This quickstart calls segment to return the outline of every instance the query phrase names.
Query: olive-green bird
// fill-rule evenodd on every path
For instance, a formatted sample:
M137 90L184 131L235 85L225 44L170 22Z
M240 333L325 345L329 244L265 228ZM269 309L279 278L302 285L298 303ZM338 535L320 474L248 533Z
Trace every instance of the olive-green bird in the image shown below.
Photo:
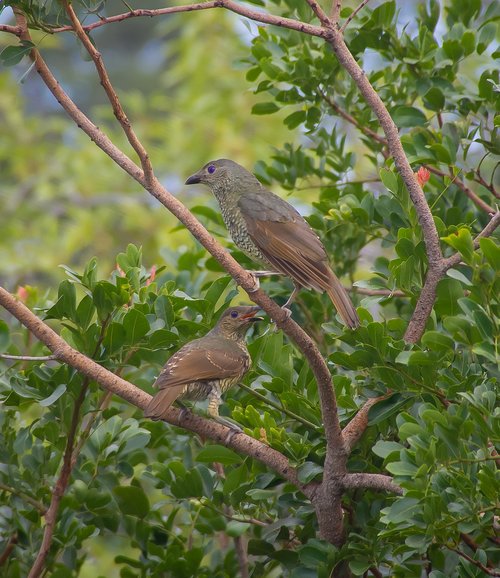
M226 309L213 329L204 336L187 343L171 357L163 368L154 384L159 390L145 409L145 416L157 420L161 418L176 399L199 400L209 398L208 412L211 417L234 429L235 425L219 416L218 409L221 402L221 394L237 383L249 369L251 362L245 340L245 334L253 322L263 319L255 315L261 308L257 306L239 306Z
M351 328L359 326L359 318L347 292L331 269L326 252L319 238L300 214L288 203L265 188L254 175L233 161L226 159L219 159L208 163L201 169L187 179L186 184L202 183L208 185L219 202L224 222L235 244L252 258L264 264L279 273L289 276L294 282L295 288L285 307L290 303L298 290L302 287L315 289L320 292L326 291L345 324Z

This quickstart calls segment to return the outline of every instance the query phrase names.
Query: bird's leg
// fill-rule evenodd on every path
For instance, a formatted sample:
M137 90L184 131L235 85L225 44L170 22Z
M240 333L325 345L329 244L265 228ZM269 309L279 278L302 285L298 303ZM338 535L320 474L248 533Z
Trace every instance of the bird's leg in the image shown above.
M211 418L218 422L227 427L231 430L228 435L226 442L229 442L233 435L243 432L242 428L232 420L223 417L219 415L219 407L221 403L221 394L219 386L214 385L209 395L208 414Z
M296 285L295 285L293 290L291 294L286 302L281 308L287 312L289 318L291 315L291 311L288 306L292 303L295 297L301 288Z
M275 271L267 270L256 270L258 271L252 270L251 270L246 271L252 274L257 278L270 276L279 275L279 276L284 275L283 273Z
M283 275L282 273L274 271L266 270L246 270L246 272L252 275L254 282L254 286L250 292L252 293L256 291L260 288L260 283L259 278L276 275Z

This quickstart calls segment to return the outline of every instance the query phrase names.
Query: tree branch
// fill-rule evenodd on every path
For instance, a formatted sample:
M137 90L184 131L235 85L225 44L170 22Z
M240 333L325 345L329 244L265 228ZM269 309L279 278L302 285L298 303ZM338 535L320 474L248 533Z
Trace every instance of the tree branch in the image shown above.
M89 384L89 380L87 377L83 383L78 397L75 402L63 457L63 461L62 468L52 493L50 505L45 515L45 525L43 535L42 542L35 560L28 575L28 578L37 578L41 575L44 568L46 559L49 553L52 542L52 538L55 530L60 503L66 491L70 478L73 466L72 461L73 448L76 436L76 432L80 418L80 412L85 399Z
M340 29L340 32L343 33L349 24L355 17L366 5L369 1L370 0L363 0L358 6L348 17Z
M326 33L324 28L301 22L293 19L272 15L264 12L251 9L245 6L240 5L232 0L208 0L210 1L158 9L139 9L105 18L100 18L99 21L83 26L83 29L88 32L104 25L114 22L120 22L127 19L137 17L152 17L176 13L197 11L218 8L223 8L250 19L256 21L290 29L309 34L313 36L325 37ZM51 29L51 32L56 33L73 30L73 26L64 26Z
M332 23L330 19L316 0L306 0L307 3L311 8L314 13L320 21L322 26L329 27ZM334 0L335 2L340 3L340 0Z
M112 85L103 63L101 55L83 29L75 13L71 4L65 0L64 5L67 13L73 25L76 34L89 54L95 65L99 77L113 110L115 116L123 130L129 142L137 154L140 160L144 175L145 182L147 187L151 184L154 176L152 166L148 155L142 144L137 137Z
M338 25L338 23L340 18L340 14L342 6L342 0L332 0L332 5L330 13L331 24L339 26Z
M430 172L438 176L450 178L455 185L480 209L485 212L489 214L495 214L495 209L489 205L484 201L465 184L462 180L457 177L452 176L441 170L429 165L424 165Z
M454 548L446 545L447 548L466 560L481 570L481 571L490 576L500 576L500 571L494 568L488 567L481 563L480 561L476 560L458 548Z
M10 537L4 550L0 556L0 567L5 565L16 545L18 541L18 535L15 531Z
M59 361L66 363L100 385L105 389L116 394L129 403L141 409L145 408L151 399L150 395L118 376L109 371L89 358L70 347L61 337L35 315L22 303L18 301L8 292L0 286L0 304L7 310L54 353ZM285 456L255 439L241 433L233 436L228 440L229 429L219 423L199 417L189 412L181 412L174 408L170 408L164 421L189 430L203 437L208 438L258 460L301 489L306 491L309 496L313 490L308 491L298 481L295 469L290 464Z
M22 33L22 28L19 26L13 26L5 24L0 24L0 32L4 32L15 35L15 36L20 37Z
M387 398L390 394L386 394L375 398L368 399L361 408L346 426L342 429L342 435L346 449L350 453L353 449L361 437L368 426L368 415L371 408L380 401Z
M0 482L0 491L4 491L10 493L19 497L34 507L41 515L45 515L47 508L43 504L22 491L7 485Z
M142 170L111 142L109 138L84 115L64 91L54 77L37 50L33 49L32 54L37 72L61 105L80 128L109 156L124 170L143 186L182 222L198 241L202 244L249 295L252 300L263 308L277 324L296 344L306 358L317 381L327 443L325 467L328 471L344 472L346 460L337 409L337 404L331 381L331 374L314 341L288 316L286 312L261 290L255 291L253 277L238 264L229 254L208 232L181 202L164 188L154 175L151 182L147 182ZM30 40L24 16L17 11L21 18L18 22L24 29L23 39Z
M391 477L383 474L361 473L348 473L341 480L342 487L347 490L364 489L370 489L378 491L383 491L399 495L403 495L403 489L398 485L394 483Z

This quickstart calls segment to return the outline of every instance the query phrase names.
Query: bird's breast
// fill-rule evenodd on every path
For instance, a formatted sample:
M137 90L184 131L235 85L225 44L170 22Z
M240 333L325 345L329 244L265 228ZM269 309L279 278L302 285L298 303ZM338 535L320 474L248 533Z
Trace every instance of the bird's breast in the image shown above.
M241 211L237 205L221 203L221 211L224 222L232 239L236 246L244 252L251 258L267 264L267 260L265 257L254 243L249 235L246 223Z

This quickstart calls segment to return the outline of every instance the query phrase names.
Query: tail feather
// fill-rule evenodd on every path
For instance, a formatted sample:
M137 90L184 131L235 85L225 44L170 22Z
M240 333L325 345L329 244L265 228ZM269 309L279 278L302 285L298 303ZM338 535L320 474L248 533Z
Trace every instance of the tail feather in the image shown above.
M144 410L144 416L156 420L160 420L172 404L182 392L182 387L171 387L160 390L153 398Z
M360 325L360 321L353 304L346 290L333 272L331 273L330 286L325 289L345 324L350 328L353 329Z

